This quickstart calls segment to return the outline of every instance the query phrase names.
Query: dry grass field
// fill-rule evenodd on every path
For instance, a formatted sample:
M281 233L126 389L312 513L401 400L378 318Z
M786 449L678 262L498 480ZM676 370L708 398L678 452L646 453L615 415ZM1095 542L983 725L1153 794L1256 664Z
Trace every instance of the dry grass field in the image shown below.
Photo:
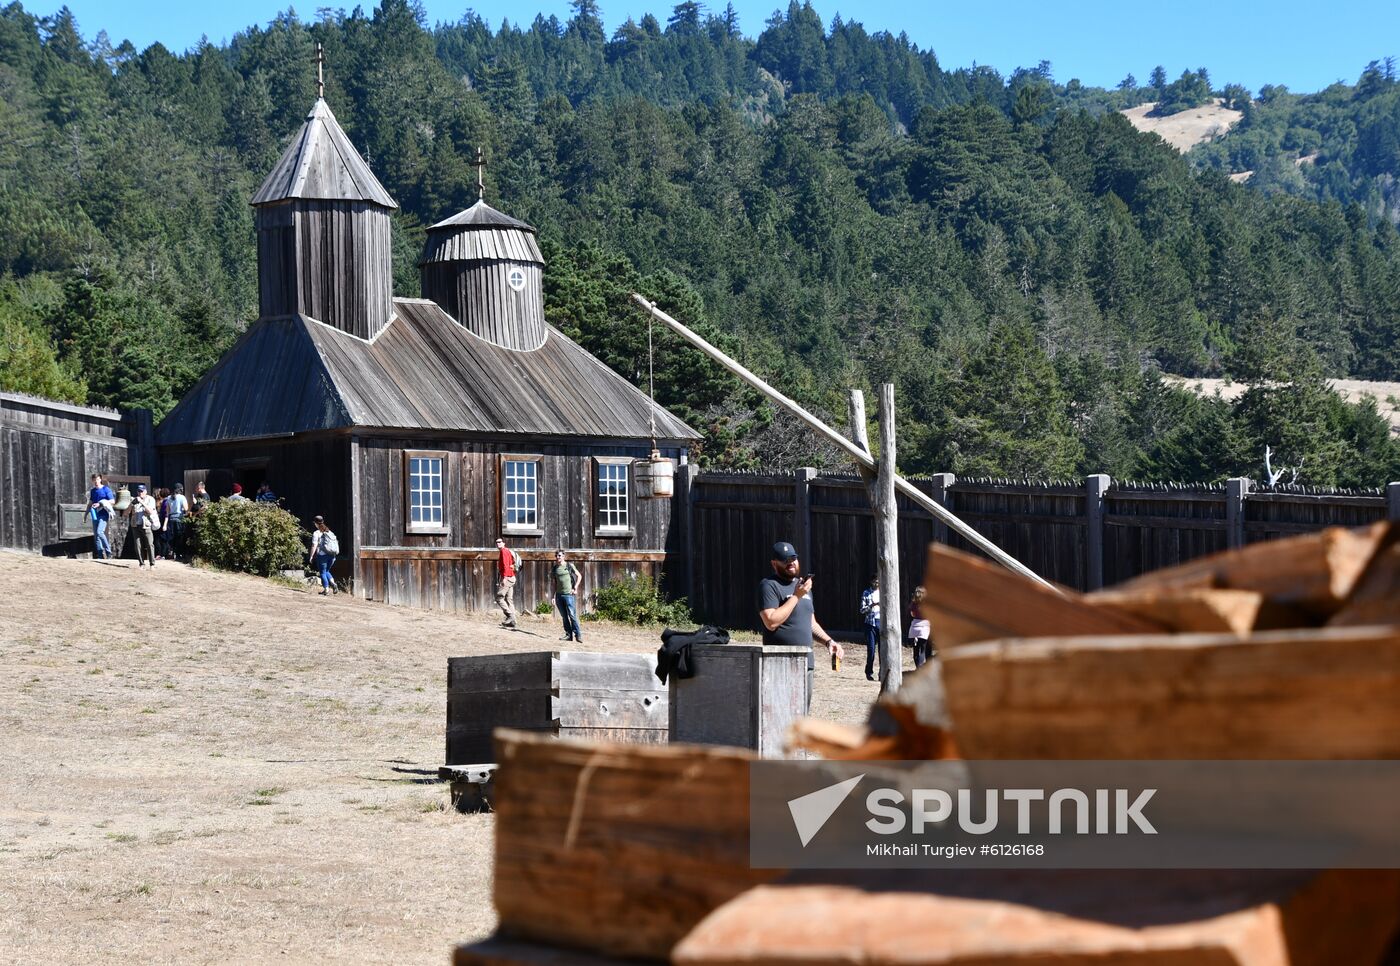
M405 610L340 597L325 598L258 579L167 564L142 572L132 564L50 559L0 552L0 853L0 963L224 963L267 962L446 963L454 943L484 937L495 925L490 896L492 818L452 812L436 773L442 754L447 656L562 647L554 619L525 620L518 631L501 630L491 620ZM813 713L838 720L862 721L875 687L863 680L862 661L851 651L840 675L819 669ZM655 631L587 624L588 650L653 651Z
M1157 106L1154 101L1121 111L1138 130L1157 134L1178 151L1184 153L1197 144L1225 134L1242 118L1242 112L1223 107L1217 98L1210 103L1172 115L1161 117L1152 116L1151 111Z
M1343 379L1327 379L1328 386L1349 403L1357 404L1367 397L1373 399L1381 416L1389 423L1393 434L1400 435L1400 383ZM1216 378L1192 378L1169 375L1164 377L1169 381L1192 389L1198 394L1208 396L1218 394L1226 400L1236 400L1248 390L1249 385Z

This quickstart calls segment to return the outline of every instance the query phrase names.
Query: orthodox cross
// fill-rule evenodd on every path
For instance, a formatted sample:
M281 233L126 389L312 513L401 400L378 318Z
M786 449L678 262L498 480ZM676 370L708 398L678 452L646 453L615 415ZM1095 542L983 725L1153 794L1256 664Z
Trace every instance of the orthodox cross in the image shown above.
M483 149L479 145L473 166L477 168L477 184L479 200L484 200L484 175L485 161Z
M318 43L316 49L317 77L318 99L323 99L324 95L324 78L323 73L324 57L322 44Z

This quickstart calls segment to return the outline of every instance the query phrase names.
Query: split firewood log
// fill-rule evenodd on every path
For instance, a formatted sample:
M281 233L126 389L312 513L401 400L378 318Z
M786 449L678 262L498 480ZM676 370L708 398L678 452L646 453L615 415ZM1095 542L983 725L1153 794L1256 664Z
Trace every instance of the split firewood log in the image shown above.
M1264 595L1255 591L1191 588L1178 590L1100 591L1086 595L1083 600L1088 605L1157 622L1173 632L1229 632L1243 636L1255 629L1265 602Z
M1355 530L1336 527L1296 537L1259 543L1193 560L1182 565L1151 572L1117 586L1115 590L1124 592L1175 591L1219 588L1259 592L1270 604L1296 607L1310 616L1324 619L1338 610L1349 597L1372 558L1397 535L1389 523L1381 523Z
M1400 759L1400 626L1386 626L1310 628L1257 632L1243 639L1233 633L1106 637L1084 636L982 642L953 649L940 661L956 741L968 759Z
M1329 626L1353 626L1371 624L1400 624L1400 542L1393 542L1376 556L1341 610L1330 619Z
M1053 590L980 558L935 543L930 545L925 577L922 613L930 622L933 638L940 649L980 640L1027 636L1161 633L1167 628L1161 623L1134 615L1087 604L1082 595L1068 589Z
M1335 963L1378 964L1400 919L1400 872L1391 870L1277 871L1059 871L1038 869L908 872L899 876L832 872L833 882L794 881L756 887L714 911L676 947L671 961L679 966L783 966L800 962L858 966L974 966L1054 963L1058 966L1197 966L1330 966Z

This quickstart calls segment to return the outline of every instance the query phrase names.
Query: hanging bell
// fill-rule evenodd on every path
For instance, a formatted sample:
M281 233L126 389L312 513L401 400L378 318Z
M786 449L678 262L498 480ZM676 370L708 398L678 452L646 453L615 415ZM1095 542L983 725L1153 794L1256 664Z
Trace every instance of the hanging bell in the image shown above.
M638 497L644 499L661 499L673 497L674 492L674 478L675 464L673 460L663 456L654 448L647 459L637 461L634 465L634 476Z
M121 485L117 490L113 509L119 512L123 512L130 507L133 499L130 491L127 486Z

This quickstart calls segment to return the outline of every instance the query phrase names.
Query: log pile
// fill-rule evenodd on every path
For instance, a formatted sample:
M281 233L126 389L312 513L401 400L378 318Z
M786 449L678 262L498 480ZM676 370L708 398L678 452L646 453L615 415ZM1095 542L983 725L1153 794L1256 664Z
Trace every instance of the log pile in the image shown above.
M983 871L940 869L922 873L777 874L748 868L748 753L710 748L588 745L513 735L499 745L496 895L502 933L488 943L458 949L456 963L567 962L622 956L705 966L815 962L861 964L1225 964L1243 966L1395 962L1400 954L1400 871L1245 872ZM830 759L1400 759L1400 528L1380 525L1362 530L1331 530L1209 557L1089 595L1045 587L945 547L931 547L924 604L942 657L905 679L904 689L880 699L863 726L807 720L793 729L794 743Z
M1138 578L1111 590L1084 595L1046 591L965 554L935 545L930 552L924 605L943 658L941 667L957 749L965 758L1155 759L1400 758L1400 541L1400 529L1384 523L1360 530L1332 529L1219 554ZM1068 612L1101 614L1156 626L1154 631L1085 630L1087 619L1061 617ZM996 614L996 639L974 628L968 614L989 610ZM993 603L1016 600L1017 610Z

